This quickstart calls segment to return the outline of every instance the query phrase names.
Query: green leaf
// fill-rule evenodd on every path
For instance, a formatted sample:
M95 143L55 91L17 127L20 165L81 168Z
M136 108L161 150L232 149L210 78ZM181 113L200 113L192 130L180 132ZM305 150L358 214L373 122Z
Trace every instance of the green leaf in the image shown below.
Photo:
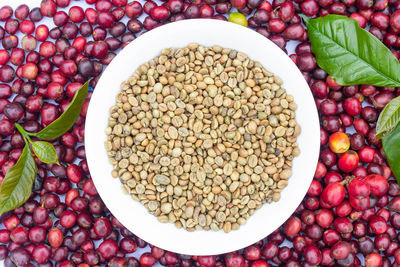
M43 141L34 141L36 142L31 142L32 149L39 160L45 163L54 163L59 164L58 160L57 153L54 147L51 143Z
M369 84L377 86L400 87L400 65L398 61L386 46L370 33L359 27L357 22L353 19L338 15L328 15L326 16L311 20L307 23L308 33L312 46L312 52L315 54L318 65L323 69L329 73L336 82L342 85L348 85Z
M29 148L29 145L26 143L21 155L16 164L9 169L8 170L0 188L0 215L7 211L11 210L16 208L22 204L30 197L32 190L32 185L36 175L37 171L37 167L33 157Z
M394 175L396 179L398 184L400 185L400 125L399 123L395 129L394 129L392 133L384 137L383 136L382 142L384 151L387 157L387 160Z
M400 121L400 96L391 100L384 108L381 112L379 117L378 120L376 128L376 139L380 139L390 133L397 125Z
M54 121L46 127L37 133L28 133L29 135L37 137L41 139L48 140L54 139L62 135L70 129L78 118L80 114L81 108L85 100L88 93L88 86L89 80L75 93L75 95L67 109L61 114L59 118Z

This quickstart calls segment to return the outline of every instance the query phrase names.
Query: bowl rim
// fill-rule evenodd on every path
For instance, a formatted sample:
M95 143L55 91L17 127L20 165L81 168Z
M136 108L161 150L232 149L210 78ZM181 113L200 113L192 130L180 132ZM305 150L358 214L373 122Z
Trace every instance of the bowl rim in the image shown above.
M143 34L134 40L120 52L117 55L105 70L99 80L92 96L92 100L89 105L86 119L85 136L85 141L88 166L91 173L95 174L92 178L100 196L112 214L126 227L135 234L138 228L132 227L132 223L127 221L120 207L110 206L106 203L111 201L109 194L108 189L103 187L99 179L96 175L101 175L96 164L96 159L99 155L95 153L94 145L91 137L99 134L93 130L98 122L96 118L96 106L95 101L100 98L101 89L106 82L106 79L112 78L111 71L118 69L117 65L121 58L128 56L134 48L139 42L146 42L152 36L156 36L169 31L173 31L179 28L193 28L199 27L200 22L202 27L218 28L230 27L235 33L248 35L255 41L264 43L281 57L285 64L292 64L291 67L295 66L297 73L293 73L300 87L308 88L304 93L311 100L313 100L312 95L306 82L303 77L299 80L301 74L295 65L287 55L271 41L258 33L245 27L232 23L218 20L208 19L193 19L175 22L163 25ZM165 241L158 240L149 232L141 232L137 233L139 237L149 243L164 249L178 253L192 255L212 255L226 253L232 251L237 250L252 244L265 237L273 231L264 232L256 237L245 238L240 245L234 244L227 242L217 248L211 245L202 248L185 246L170 246L171 240ZM318 140L312 140L313 146L309 149L313 152L309 161L309 169L306 170L307 174L301 193L290 197L295 198L297 205L288 207L289 211L285 211L285 216L280 216L285 218L277 227L283 224L292 214L307 192L304 188L309 186L312 180L315 168L317 164L319 152L319 133L313 133L314 139L318 136ZM317 110L315 104L310 107L310 112L309 116L312 129L319 129L319 120ZM194 237L200 237L199 233L204 231L187 232L181 229ZM101 145L106 156L104 145ZM100 133L105 136L104 130ZM173 224L167 223L173 228ZM123 80L128 80L128 76ZM106 174L112 179L110 174ZM296 110L296 119L298 114ZM148 213L148 216L154 216ZM168 231L163 233L167 235ZM239 230L230 233L241 231Z

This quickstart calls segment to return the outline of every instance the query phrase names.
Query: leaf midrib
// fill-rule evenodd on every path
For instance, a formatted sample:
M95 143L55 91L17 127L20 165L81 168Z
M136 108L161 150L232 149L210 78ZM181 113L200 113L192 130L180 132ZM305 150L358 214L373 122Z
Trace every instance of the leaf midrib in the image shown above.
M363 62L382 76L386 78L394 83L398 84L399 87L400 85L400 81L393 80L392 78L383 73L379 70L377 70L374 66L369 63L362 57L358 55L347 49L335 40L331 38L332 37L326 35L322 32L312 25L311 25L316 31L318 34L322 35L331 40L337 45L341 47L343 50L347 51L355 57L358 58L360 58L362 62ZM372 37L376 38L376 37L372 35Z

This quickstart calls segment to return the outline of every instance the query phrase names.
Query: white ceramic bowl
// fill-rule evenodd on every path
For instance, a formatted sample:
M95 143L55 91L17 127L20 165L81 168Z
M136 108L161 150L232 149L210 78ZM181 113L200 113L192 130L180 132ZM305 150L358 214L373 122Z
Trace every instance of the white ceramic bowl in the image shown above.
M131 43L116 56L104 72L98 82L90 102L86 122L85 142L88 165L95 185L103 201L114 216L127 228L137 236L154 245L173 252L194 255L208 255L225 253L245 247L254 243L265 237L286 221L303 199L312 180L318 158L320 138L319 123L316 107L310 90L300 71L286 54L269 40L256 32L236 24L215 20L198 19L176 22L162 26L142 35ZM218 45L246 53L252 59L261 62L264 67L280 77L284 82L283 87L293 96L298 106L296 113L296 119L302 128L302 132L297 141L301 150L300 156L294 159L292 171L293 175L290 179L288 185L283 191L279 202L265 205L248 219L247 224L227 234L223 232L203 231L188 232L169 223L165 224L158 222L157 218L149 213L139 202L132 200L130 196L122 194L120 181L111 177L112 166L108 160L104 146L106 138L105 130L109 115L109 108L115 104L115 97L120 90L120 83L129 78L139 65L148 61L159 54L162 48L176 47L180 48L194 42L207 46Z

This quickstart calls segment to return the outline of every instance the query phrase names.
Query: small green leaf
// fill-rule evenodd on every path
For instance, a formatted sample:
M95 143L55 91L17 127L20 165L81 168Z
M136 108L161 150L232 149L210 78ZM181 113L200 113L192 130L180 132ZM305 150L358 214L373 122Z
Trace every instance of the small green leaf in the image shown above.
M30 197L32 190L32 185L36 175L37 171L37 167L33 157L29 148L29 145L26 143L21 155L16 164L9 169L8 170L0 188L0 215L7 211L11 210L16 208L22 204Z
M377 122L376 131L376 139L380 139L390 133L397 125L400 121L400 96L391 100L384 108L381 112Z
M398 184L400 185L400 125L399 123L395 129L394 129L392 133L384 137L383 136L382 142L383 148L385 153L387 157L387 160L394 175L396 179Z
M353 19L344 16L336 15L328 15L315 19L311 19L307 24L308 34L311 41L312 52L315 54L318 65L323 69L329 73L336 82L342 85L350 85L369 84L377 86L400 87L400 65L398 61L387 47L373 35L358 26L358 23Z
M58 160L57 153L54 147L51 143L43 141L34 141L36 142L31 142L32 149L39 160L45 163L50 163L50 164L54 163L59 164Z
M70 129L78 118L80 114L81 108L85 100L88 93L88 86L89 80L75 93L75 95L68 107L60 116L59 118L54 121L46 127L37 133L28 133L29 135L37 137L41 139L48 140L54 139L62 135Z

